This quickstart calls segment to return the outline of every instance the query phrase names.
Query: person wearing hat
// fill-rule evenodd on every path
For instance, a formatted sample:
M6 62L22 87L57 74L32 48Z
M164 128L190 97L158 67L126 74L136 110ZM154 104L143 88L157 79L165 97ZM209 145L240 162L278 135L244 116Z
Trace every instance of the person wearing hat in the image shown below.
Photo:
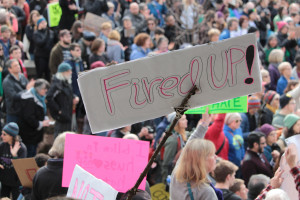
M279 94L272 90L270 90L266 92L263 97L263 105L261 111L259 115L259 125L268 124L272 124L273 116L276 112L279 107L279 98L280 98Z
M300 118L298 115L294 114L288 114L284 119L284 126L283 133L279 138L277 142L277 143L280 147L281 148L281 152L284 152L287 145L285 141L285 139L286 139L295 135L296 135L300 134Z
M86 70L90 69L89 56L91 53L91 45L94 40L95 40L96 36L93 32L87 31L83 31L83 36L79 41L78 43L81 49L81 55L84 66L85 71Z
M267 145L264 148L264 154L269 162L271 163L275 163L277 158L279 157L281 151L280 147L276 144L277 140L277 134L276 130L272 125L268 124L265 124L261 126L259 130L263 133L265 134L266 140ZM273 158L273 162L271 162L272 160Z
M73 92L71 84L72 80L72 68L69 63L62 62L58 67L58 71L53 77L51 85L49 90L46 95L47 103L51 116L56 120L54 130L54 136L57 137L61 133L65 131L70 131L71 129L72 117L73 105L76 105L78 103L79 99Z
M249 98L248 96L248 112L246 113L240 113L242 119L241 126L240 124L243 133L244 143L245 141L244 146L246 150L247 148L247 138L250 132L254 131L257 128L258 124L258 112L261 108L261 105L260 100L258 97L254 96L250 96Z
M33 39L34 41L35 46L34 55L34 60L36 68L36 72L37 78L43 78L44 75L47 81L50 81L49 58L50 53L52 48L53 48L55 40L55 36L53 31L48 28L46 19L44 17L40 17L37 21L36 26L37 24L37 29L34 33Z
M276 128L283 128L284 126L284 118L289 114L295 113L294 112L296 107L296 102L290 94L285 94L281 96L279 102L280 100L280 109L277 111L276 112L273 118L272 125Z
M2 130L2 134L1 137L2 141L0 144L0 180L2 185L1 192L1 197L10 197L12 194L12 200L16 200L19 195L19 188L20 184L19 179L16 173L11 160L21 158L25 158L27 154L27 150L25 145L21 141L20 137L18 136L19 132L19 128L17 124L13 122L9 122L11 123L6 124Z
M280 21L276 23L277 27L278 27L278 31L277 35L278 41L279 46L282 46L284 40L288 38L288 33L289 27L287 22L283 21Z
M11 32L11 31L7 25L1 25L1 35L0 42L3 48L4 56L6 58L10 57L9 56L9 50L11 46L10 40Z

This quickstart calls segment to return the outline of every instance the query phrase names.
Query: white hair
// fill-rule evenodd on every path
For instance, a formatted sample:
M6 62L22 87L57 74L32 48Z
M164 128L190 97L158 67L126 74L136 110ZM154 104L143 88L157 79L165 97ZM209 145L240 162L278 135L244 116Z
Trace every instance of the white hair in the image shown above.
M266 194L266 196L265 200L290 200L289 196L287 194L284 190L280 189L274 189L270 191Z

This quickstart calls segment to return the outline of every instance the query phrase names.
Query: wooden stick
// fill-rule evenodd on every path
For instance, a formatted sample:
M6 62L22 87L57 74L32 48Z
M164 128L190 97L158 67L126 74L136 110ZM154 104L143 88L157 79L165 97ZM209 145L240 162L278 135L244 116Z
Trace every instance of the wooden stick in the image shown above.
M195 84L194 86L188 94L182 101L180 106L175 108L176 116L168 130L166 131L165 135L160 143L156 149L150 160L142 173L134 186L134 187L127 192L128 195L127 200L131 200L134 195L135 195L137 191L139 186L150 169L152 165L158 154L168 138L168 137L172 135L172 132L174 128L178 121L182 116L187 109L188 102L192 95L194 95L197 89L197 87Z

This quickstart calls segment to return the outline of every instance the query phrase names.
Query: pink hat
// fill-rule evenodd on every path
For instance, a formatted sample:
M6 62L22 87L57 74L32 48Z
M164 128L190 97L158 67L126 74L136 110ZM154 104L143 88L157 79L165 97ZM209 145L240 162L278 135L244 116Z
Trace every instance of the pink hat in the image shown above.
M105 67L106 65L101 61L97 61L91 64L91 69L94 69L100 67Z
M279 32L284 26L288 26L288 23L284 21L278 21L280 22L276 22L278 29Z

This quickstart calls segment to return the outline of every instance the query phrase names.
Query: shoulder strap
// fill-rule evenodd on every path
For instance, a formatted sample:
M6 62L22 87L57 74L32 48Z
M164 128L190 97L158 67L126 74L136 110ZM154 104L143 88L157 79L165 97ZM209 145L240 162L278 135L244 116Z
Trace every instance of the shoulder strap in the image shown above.
M191 189L191 185L188 181L187 185L189 194L191 200L194 200L193 194Z
M225 137L224 135L224 139L222 144L217 151L216 154L217 155L220 153L224 146L225 142Z

